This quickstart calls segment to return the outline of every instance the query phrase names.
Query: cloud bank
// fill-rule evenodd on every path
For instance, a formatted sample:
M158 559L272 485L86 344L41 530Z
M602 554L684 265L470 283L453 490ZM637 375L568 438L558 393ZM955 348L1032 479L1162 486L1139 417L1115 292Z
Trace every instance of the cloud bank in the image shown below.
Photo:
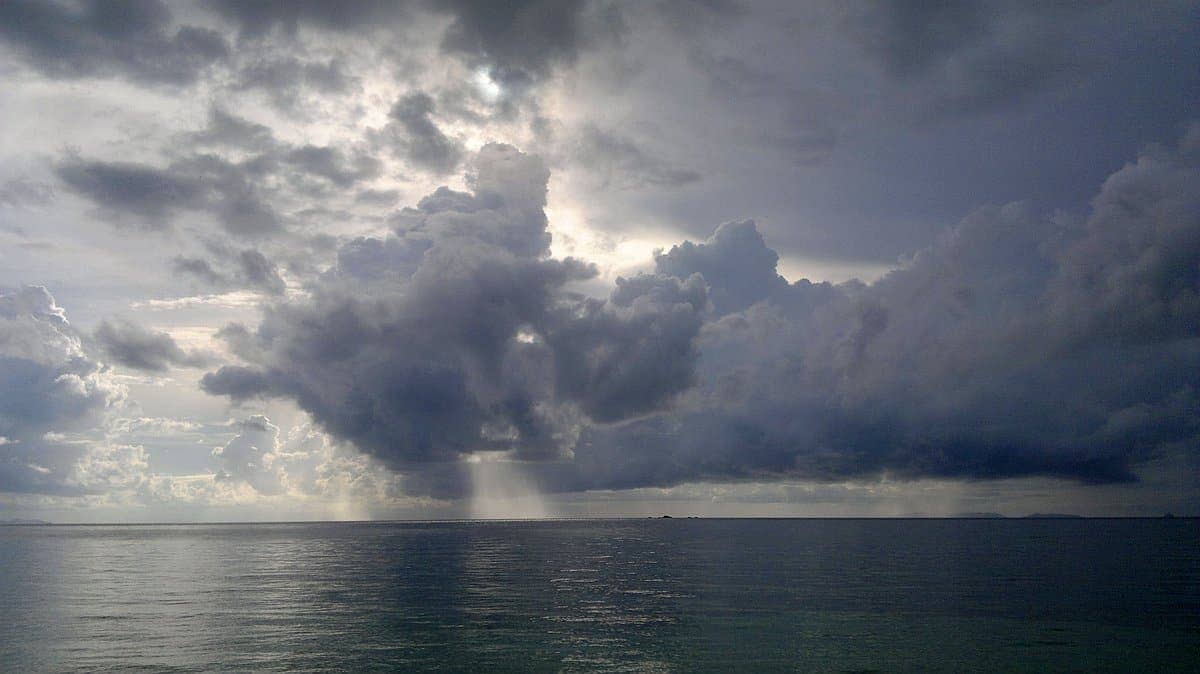
M619 280L606 301L570 291L593 272L578 260L548 258L544 199L548 173L538 160L505 146L486 146L475 159L471 194L442 188L394 217L391 236L347 242L338 263L306 301L274 303L255 332L239 331L245 366L227 366L204 377L205 390L237 399L273 395L293 399L326 429L411 476L410 489L454 492L458 458L480 451L508 451L548 490L618 489L706 481L794 478L825 480L934 477L980 480L1044 475L1093 484L1136 480L1136 466L1167 451L1193 451L1200 431L1196 382L1200 369L1200 173L1196 129L1176 149L1152 148L1105 181L1084 221L1038 216L1022 203L979 209L876 284L788 282L776 273L777 258L751 221L727 223L702 243L685 242L655 256L655 272Z

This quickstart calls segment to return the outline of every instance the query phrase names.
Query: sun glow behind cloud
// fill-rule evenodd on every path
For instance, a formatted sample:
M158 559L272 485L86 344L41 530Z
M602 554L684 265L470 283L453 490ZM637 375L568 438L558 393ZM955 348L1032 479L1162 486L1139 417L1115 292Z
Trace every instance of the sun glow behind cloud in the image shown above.
M481 68L476 70L472 80L481 95L489 102L494 102L499 99L503 92L501 85L492 79L487 69Z

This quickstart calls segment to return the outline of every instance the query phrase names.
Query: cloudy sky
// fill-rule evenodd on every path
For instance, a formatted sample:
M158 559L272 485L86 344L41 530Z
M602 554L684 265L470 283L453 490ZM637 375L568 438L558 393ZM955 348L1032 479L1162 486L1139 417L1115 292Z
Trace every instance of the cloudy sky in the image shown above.
M1035 3L615 1L205 1L0 1L0 518L114 521L621 515L874 515L1060 512L1103 515L1200 514L1200 3L1190 2Z

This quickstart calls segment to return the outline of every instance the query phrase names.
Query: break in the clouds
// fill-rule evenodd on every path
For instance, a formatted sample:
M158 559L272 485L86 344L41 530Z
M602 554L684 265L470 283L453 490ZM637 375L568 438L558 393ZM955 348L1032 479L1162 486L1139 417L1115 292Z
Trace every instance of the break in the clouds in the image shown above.
M502 513L504 495L551 494L535 512L625 512L620 504L741 502L732 512L802 513L814 503L794 494L847 495L822 514L1033 510L1138 515L1199 508L1200 224L1198 5L1193 1L1079 4L712 1L339 2L22 0L0 4L0 335L0 507L69 519L438 516Z

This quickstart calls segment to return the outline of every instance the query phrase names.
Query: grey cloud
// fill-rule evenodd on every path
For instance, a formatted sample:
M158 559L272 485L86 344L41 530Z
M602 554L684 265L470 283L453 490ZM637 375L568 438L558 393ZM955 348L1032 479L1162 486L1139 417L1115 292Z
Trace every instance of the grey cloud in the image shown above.
M571 295L562 284L587 275L569 262L547 261L533 208L544 204L545 171L515 151L495 148L478 158L473 194L441 189L398 218L395 237L348 242L337 271L311 303L274 306L256 331L230 332L250 363L206 375L205 390L234 397L279 396L294 399L329 431L406 472L410 491L451 495L465 488L460 469L446 462L473 451L511 449L544 488L559 491L665 486L686 482L792 478L824 481L934 478L984 480L1044 475L1089 484L1135 481L1138 467L1171 451L1192 451L1200 437L1194 382L1200 374L1200 317L1195 270L1200 267L1200 176L1193 134L1177 150L1153 149L1108 179L1085 221L1040 216L1023 203L979 209L890 275L872 285L789 283L776 272L777 257L749 220L722 225L704 244L684 243L656 256L656 273L620 280L608 301Z
M698 333L705 294L698 278L684 283L665 277L627 281L611 302L586 299L565 290L566 283L591 277L595 270L577 260L549 260L544 207L548 172L540 161L507 146L485 146L474 159L470 194L442 188L396 218L395 233L385 240L357 239L344 244L335 273L315 289L311 301L271 305L256 332L232 327L224 336L250 364L224 367L203 377L204 390L238 399L260 396L291 397L329 432L382 459L387 465L407 470L481 450L511 450L526 458L554 456L569 448L580 414L613 421L661 408L690 382L691 365L698 355L689 345Z
M135 369L156 372L164 372L173 366L182 367L207 367L211 359L209 355L201 352L183 350L168 333L152 331L127 319L118 318L101 322L93 335L103 352L116 363Z
M424 92L415 92L406 95L397 101L388 115L392 121L375 133L376 141L388 145L396 155L414 166L440 174L448 173L458 166L465 154L461 142L444 134L433 120L434 101Z
M383 164L362 145L347 147L288 144L277 139L269 127L243 118L217 106L210 108L205 129L176 135L181 148L167 155L172 159L164 165L90 160L68 154L54 169L65 187L94 203L107 220L151 230L171 230L173 218L184 212L209 213L227 233L246 239L262 239L279 233L305 211L284 215L278 208L298 196L337 194L380 176ZM183 268L215 280L213 276L194 263Z
M1093 202L1092 216L1083 224L1082 237L1061 253L1057 273L1049 284L1048 298L1058 319L1055 332L1074 346L1111 340L1126 345L1142 345L1195 337L1200 320L1200 283L1196 274L1200 266L1200 123L1193 123L1177 152L1156 146L1110 177Z
M670 486L699 481L927 479L996 480L1043 476L1091 485L1137 481L1140 468L1174 452L1193 453L1200 442L1200 332L1200 281L1200 156L1194 130L1177 149L1151 149L1106 180L1086 218L1044 217L1022 202L979 209L874 285L788 283L775 272L776 257L751 222L725 223L707 242L682 244L656 257L656 273L619 281L610 299L561 302L549 321L529 324L520 348L506 356L505 378L553 365L553 397L533 401L570 401L584 416L557 420L559 451L526 452L526 471L542 488L559 491ZM408 467L407 490L460 496L467 487L458 463ZM228 372L248 389L272 390L275 372ZM457 446L459 452L496 448L473 439ZM522 444L539 437L536 415L529 432L516 433ZM653 329L638 328L639 314Z
M363 280L393 278L408 278L418 268L428 247L428 242L397 237L378 238L370 237L357 237L342 244L337 251L337 271L347 277Z
M553 353L558 395L575 400L589 417L599 422L616 421L659 410L692 384L698 352L694 343L700 329L706 294L702 277L693 276L682 282L669 277L644 275L627 280L620 278L608 304L592 300L566 310L570 313L549 331L546 339Z
M273 149L278 145L270 128L241 118L220 107L214 106L209 111L208 126L202 131L190 134L190 139L197 144L208 146L230 146L262 151Z
M617 427L590 427L582 430L572 460L546 464L540 469L544 485L557 489L620 488L783 476L822 480L929 477L979 480L1043 475L1089 484L1134 481L1140 465L1173 451L1194 452L1200 437L1200 401L1194 383L1200 373L1200 309L1196 271L1200 266L1200 156L1186 143L1176 151L1154 149L1108 178L1084 223L1036 216L1023 204L984 208L968 217L904 267L872 285L816 286L775 282L752 272L774 268L749 224L726 225L706 244L678 247L658 259L660 269L704 270L714 304L724 303L726 315L705 325L699 342L698 382L670 412ZM719 250L730 256L719 265L712 259Z
M281 218L267 199L257 181L252 160L246 164L235 163L214 155L205 154L191 157L172 164L171 168L205 186L206 192L203 207L214 215L225 231L235 235L250 238L259 238L281 231L283 224Z
M195 178L178 176L169 171L142 164L76 160L68 161L58 167L57 174L72 190L88 198L106 211L128 213L136 216L138 223L149 229L163 229L169 227L169 217L179 209L196 207L202 201L204 188Z
M241 90L260 90L266 93L274 104L284 110L296 110L304 95L309 91L322 95L343 94L357 86L359 80L346 72L344 63L336 58L324 62L303 60L293 57L270 57L245 65L237 74L234 88Z
M166 166L137 163L95 161L72 156L59 163L55 173L69 189L93 202L105 217L119 223L128 222L145 229L170 230L173 217L184 211L210 213L226 232L245 238L261 238L281 232L285 219L276 209L274 201L288 190L307 194L332 189L346 189L380 175L381 162L361 148L346 150L336 147L307 145L293 146L277 141L267 127L245 120L219 108L212 108L206 129L181 136L204 150L180 153ZM216 148L250 151L237 159L230 159L216 153ZM191 270L212 277L197 267Z
M217 371L204 375L202 382L203 390L213 394L226 395L236 402L259 397L263 397L273 393L274 384L266 374L258 370L241 366L223 366Z
M656 268L660 273L685 279L693 274L700 274L711 285L710 298L719 314L741 311L758 302L777 295L787 287L787 281L776 272L778 257L776 252L768 248L752 220L722 224L706 242L699 244L686 241L655 257Z
M24 58L30 66L49 76L66 78L120 76L147 83L181 85L192 83L207 67L228 56L228 46L219 33L202 27L184 25L173 31L171 13L165 4L156 0L83 1L64 3L36 0L11 0L0 5L0 38Z
M377 177L381 170L381 162L360 147L348 149L333 146L291 145L277 140L269 127L244 119L215 106L210 109L208 123L204 130L185 136L200 146L241 149L252 153L243 161L234 163L212 154L197 153L189 159L175 163L178 167L207 169L213 173L228 176L227 183L239 172L243 174L242 181L258 181L277 176L299 184L299 189L310 190L309 178L316 178L334 187L345 188Z
M449 16L450 24L442 38L442 49L490 70L494 78L518 89L542 77L555 65L572 61L581 49L593 42L618 36L624 28L618 12L601 4L577 0L559 1L533 0L499 3L482 0L457 0L453 2L382 2L371 0L337 3L336 8L324 2L241 2L221 0L208 4L220 14L237 22L243 38L258 38L278 26L286 35L295 35L299 26L339 32L387 30L388 26L411 20L414 9Z
M225 445L214 450L212 455L220 461L221 469L216 476L217 481L245 481L261 494L279 494L284 488L277 463L279 446L279 428L262 415L254 415L247 418L241 423L238 435Z
M233 425L238 433L224 445L215 449L212 454L219 467L213 478L217 486L227 485L236 488L248 486L261 495L272 496L284 494L326 497L375 499L399 495L395 488L398 478L359 453L331 444L326 436L306 424L295 426L285 435L264 415L252 415Z
M942 47L890 15L906 11L904 3L750 3L738 15L707 18L702 3L675 3L664 12L657 3L620 4L628 31L618 47L587 54L566 77L582 98L570 122L618 129L647 154L704 174L705 180L687 189L605 194L590 217L595 225L629 234L647 222L661 222L703 239L712 223L753 215L785 259L834 257L852 264L887 265L935 237L938 229L982 203L1028 198L1040 206L1083 209L1098 183L1147 140L1169 140L1182 120L1196 114L1196 3L1116 3L954 3L978 9L983 29ZM905 43L931 52L906 68L891 67L877 34L906 32ZM587 199L584 171L563 161L574 198ZM543 152L556 159L570 140L565 132L545 141ZM944 3L918 3L935 13Z
M454 19L443 38L442 48L452 53L459 53L489 66L495 79L511 86L519 86L542 76L556 63L572 60L586 41L617 32L622 28L618 17L609 14L587 23L590 30L583 30L587 17L588 3L581 1L525 0L507 3L484 2L466 0L434 5L440 9L452 11Z
M81 341L48 291L40 286L28 286L14 291L0 292L0 434L5 440L0 446L0 491L68 495L87 493L88 486L78 472L90 449L88 445L73 438L71 434L89 431L98 423L103 413L122 399L123 392L109 380L101 365L85 351Z
M262 360L263 352L254 333L246 325L239 323L230 323L218 330L216 337L225 343L231 353L243 360L250 361ZM237 398L244 399L259 394L255 393L250 395L238 395Z
M486 245L498 247L520 257L541 257L549 250L550 240L545 209L549 172L541 159L523 153L508 145L490 144L483 147L471 160L466 179L473 193L459 192L443 186L420 200L416 208L406 207L391 218L391 223L403 240L399 244L407 251L405 255L414 262L438 238L460 238L465 241L476 240Z
M337 3L331 3L320 0L294 0L282 3L269 0L210 0L206 4L219 14L237 22L243 39L260 37L277 25L290 35L294 35L301 23L324 29L342 31L378 26L382 23L403 18L408 9L406 3L383 0L349 0Z
M212 155L199 155L161 168L146 164L68 159L56 168L57 175L70 189L93 202L110 218L121 222L124 215L132 216L135 224L146 229L170 229L173 215L186 210L206 210L212 212L227 232L249 237L259 237L279 229L280 220L243 168Z
M349 158L336 148L306 145L289 150L283 155L282 160L289 165L300 169L307 174L323 178L333 185L340 188L350 187L358 182L371 179L379 175L382 166L378 160L366 154L359 154Z
M888 69L900 75L910 75L932 67L948 57L986 35L989 27L990 10L984 3L974 2L959 3L947 2L908 2L886 3L866 3L855 18L864 46L871 50Z
M248 249L240 252L237 259L239 267L239 277L246 285L266 291L273 294L279 294L284 291L285 285L274 264L270 261L258 250Z
M273 295L280 295L285 291L286 285L278 270L277 266L260 251L255 249L232 250L223 246L209 246L219 261L216 267L208 259L195 257L176 256L172 261L173 269L177 272L188 274L209 285L220 289L247 288Z
M593 125L587 125L575 135L574 146L570 153L573 162L589 171L596 176L602 188L625 189L667 188L683 186L700 180L702 176L699 172L676 166L665 160L648 154L637 143L614 132L605 130Z
M959 3L923 2L870 2L848 11L846 20L850 35L892 76L924 92L937 112L979 112L1007 105L1083 74L1089 66L1089 40L1081 40L1080 34L1089 32L1088 20L1105 9L1097 5L1054 3L1023 5L986 2Z
M14 178L0 184L0 206L17 208L33 206L45 206L51 202L54 195L53 191L48 185L23 178Z
M176 256L172 261L172 268L177 272L191 275L210 285L225 285L229 282L226 277L215 270L209 261L202 258Z

